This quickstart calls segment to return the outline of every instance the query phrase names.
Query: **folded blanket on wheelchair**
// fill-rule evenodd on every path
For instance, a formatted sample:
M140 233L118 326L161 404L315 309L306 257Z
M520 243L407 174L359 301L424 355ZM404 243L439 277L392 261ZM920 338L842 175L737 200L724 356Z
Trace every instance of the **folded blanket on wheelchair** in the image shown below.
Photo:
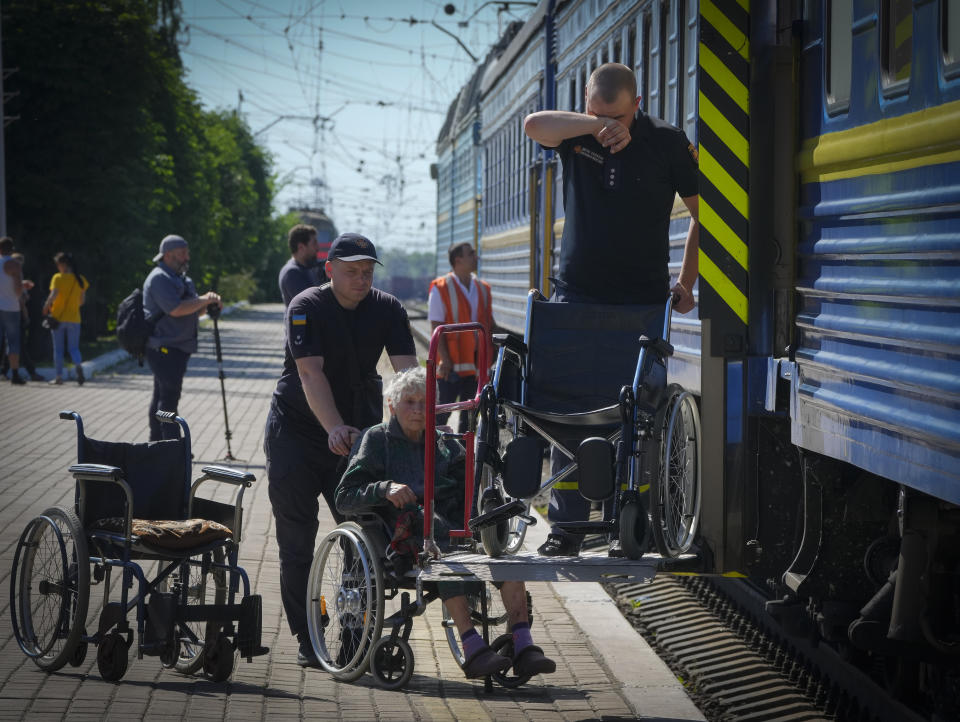
M227 527L217 522L201 519L189 519L180 521L170 520L147 520L133 518L131 533L141 541L154 547L165 549L185 549L232 537L232 531ZM95 521L92 528L119 534L125 533L125 517L112 517Z

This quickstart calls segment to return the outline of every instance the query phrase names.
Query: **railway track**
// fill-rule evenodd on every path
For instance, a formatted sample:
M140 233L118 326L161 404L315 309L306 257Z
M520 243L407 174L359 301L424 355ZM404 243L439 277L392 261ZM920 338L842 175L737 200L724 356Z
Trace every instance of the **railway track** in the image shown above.
M842 660L827 645L808 645L778 634L775 627L760 623L765 615L757 615L765 600L743 580L658 575L651 584L608 584L607 590L630 621L685 684L696 704L711 722L793 721L834 720L841 722L916 722L926 719L895 701L869 677Z

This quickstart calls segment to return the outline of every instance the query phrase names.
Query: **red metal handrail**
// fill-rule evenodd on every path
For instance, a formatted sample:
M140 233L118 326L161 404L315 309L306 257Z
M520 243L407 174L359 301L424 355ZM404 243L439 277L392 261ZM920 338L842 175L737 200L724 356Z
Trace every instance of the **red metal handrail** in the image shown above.
M425 438L424 485L424 541L425 551L434 546L432 516L435 481L436 424L436 412L451 412L455 410L473 410L479 407L481 392L488 380L491 355L489 335L483 325L477 322L438 325L432 333L426 365ZM479 336L478 351L478 382L476 395L473 399L437 405L436 359L441 337L445 334L471 332ZM474 491L474 446L475 432L469 429L463 436L466 453L463 529L450 530L450 537L465 537L473 535L468 528Z

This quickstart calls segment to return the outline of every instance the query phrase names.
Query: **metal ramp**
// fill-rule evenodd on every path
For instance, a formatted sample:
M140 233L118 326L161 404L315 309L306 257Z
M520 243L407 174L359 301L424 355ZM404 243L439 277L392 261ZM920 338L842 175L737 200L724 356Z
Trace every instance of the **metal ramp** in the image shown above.
M674 559L666 559L656 554L647 554L638 560L609 557L605 548L598 550L584 550L578 557L542 557L534 551L523 551L511 556L492 558L483 553L453 552L426 564L419 575L422 581L444 581L455 577L467 580L492 581L585 582L650 582L658 571L672 571L676 568L698 563L697 555L690 554Z

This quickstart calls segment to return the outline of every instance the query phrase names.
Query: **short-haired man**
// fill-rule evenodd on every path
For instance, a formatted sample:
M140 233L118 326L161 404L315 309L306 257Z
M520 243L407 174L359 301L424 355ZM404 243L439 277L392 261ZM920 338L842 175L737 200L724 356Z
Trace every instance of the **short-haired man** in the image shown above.
M272 399L264 434L269 496L273 510L280 561L281 598L290 628L299 641L298 663L302 666L318 665L309 637L306 613L307 584L318 529L319 495L323 496L336 522L344 519L335 506L335 492L346 458L363 428L382 422L382 399L376 367L385 349L395 371L417 365L415 346L405 309L395 297L372 287L375 264L379 263L374 245L362 235L346 232L333 241L325 267L330 283L306 289L292 299L285 314L285 365Z
M292 256L280 270L278 280L284 307L288 306L293 297L305 289L323 284L327 280L317 257L319 249L317 230L313 225L297 224L288 231L288 243Z
M179 431L176 425L161 423L154 415L159 410L176 413L189 358L197 350L198 318L211 303L222 309L221 297L211 290L199 297L194 284L186 274L190 257L188 243L179 235L168 235L161 241L158 254L153 259L156 266L146 278L143 288L143 304L146 319L155 322L154 331L147 342L146 360L154 376L154 388L149 410L150 441L177 437Z
M0 241L0 352L2 352L5 339L11 373L10 378L12 384L21 385L27 383L19 374L21 310L21 297L23 290L22 265L12 257L14 250L14 241L9 237L2 237Z
M471 243L465 241L451 245L448 251L451 272L431 281L428 300L428 318L433 329L442 324L480 322L484 327L489 340L495 326L492 314L490 285L476 277L477 254ZM474 398L477 389L478 359L477 339L474 332L443 335L438 346L437 374L440 404ZM461 411L458 425L460 434L467 430L468 414ZM445 424L450 414L437 414L437 424Z
M523 123L526 134L545 148L556 149L562 162L565 217L556 300L564 302L649 305L665 303L669 291L678 298L674 308L685 313L694 307L693 287L698 274L698 182L697 151L681 130L640 111L634 71L619 63L606 63L592 73L585 89L586 113L543 111L528 115ZM669 229L674 200L678 194L691 216L679 278L671 289L669 281ZM554 522L586 519L590 507L576 489L553 491L548 516ZM552 556L578 554L582 538L554 528L539 553ZM555 448L551 465L556 472L568 462Z

